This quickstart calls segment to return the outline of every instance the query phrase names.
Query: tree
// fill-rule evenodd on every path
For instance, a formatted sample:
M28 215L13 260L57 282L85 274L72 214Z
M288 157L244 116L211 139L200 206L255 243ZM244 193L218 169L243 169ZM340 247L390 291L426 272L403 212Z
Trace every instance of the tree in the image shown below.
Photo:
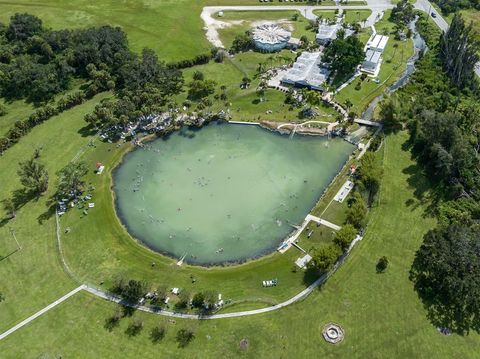
M17 205L15 201L14 200L10 198L7 198L2 201L5 212L7 212L7 216L11 219L15 218L16 216Z
M307 265L307 269L316 271L318 273L325 273L331 270L337 259L340 254L339 248L335 245L326 245L316 249L310 261Z
M145 282L135 280L131 280L124 285L120 286L118 295L119 294L128 302L132 304L136 304L145 294L147 290L147 286Z
M357 229L361 229L365 225L365 221L367 213L367 209L363 199L359 192L354 192L353 196L353 200L351 202L350 206L347 211L346 222L352 225Z
M198 70L194 72L193 76L193 80L201 81L204 80L204 75L200 70L199 72Z
M354 239L357 233L357 232L354 226L350 224L346 224L339 230L335 233L334 243L344 252L348 249L351 243Z
M134 318L125 331L127 335L131 336L135 336L137 335L143 330L144 326L144 320L138 317L137 317L135 318Z
M238 35L233 39L232 45L229 51L232 54L239 53L237 52L247 51L253 48L254 46L254 42L249 33L247 31L246 33Z
M203 307L205 298L204 299L204 294L201 292L199 292L195 294L192 299L192 306L196 308L200 308Z
M188 95L188 99L193 100L199 100L210 95L214 93L215 91L216 82L212 80L195 80L190 82L189 86Z
M349 76L354 73L355 69L364 59L363 45L356 36L352 36L345 38L338 38L332 41L332 42L326 49L322 58L322 61L330 63L331 69L336 73L335 77L342 79Z
M59 183L58 187L59 193L63 193L71 196L75 198L81 193L83 192L85 183L84 177L88 172L88 168L85 162L71 162L57 173L59 178Z
M44 193L48 188L48 184L49 178L48 173L45 167L34 155L28 160L20 163L20 168L17 173L23 186L30 190L37 195Z
M444 68L454 84L460 88L465 87L474 77L474 71L476 64L479 60L480 42L475 37L472 23L467 27L460 15L456 14L453 18L450 26L446 32L441 35L439 46L439 56L443 63Z
M179 347L183 348L187 346L195 337L195 335L193 331L189 329L182 328L177 332L176 336L176 340L178 344Z
M34 35L40 34L42 31L42 21L38 18L32 15L25 13L21 14L17 13L10 18L10 23L6 31L6 36L8 40L13 41L23 41Z
M383 175L383 170L375 154L371 152L366 152L364 156L361 158L360 165L358 172L360 182L364 185L365 188L368 192L368 199L367 203L370 206L374 198L380 187L380 182Z
M178 300L175 306L178 309L185 309L187 306L190 300L190 294L187 290L183 290L179 293L178 298Z
M153 343L157 343L161 341L165 336L166 330L163 324L159 323L154 327L152 329L150 335L151 339Z
M390 20L403 27L407 26L410 22L414 20L415 16L413 5L407 0L400 0L397 4L391 11Z
M389 262L386 256L382 256L378 261L376 265L376 269L378 273L382 273L387 269Z
M5 297L1 291L0 293L0 302L3 302L5 299Z
M387 132L395 132L401 129L402 125L398 109L398 103L394 99L390 98L383 102L381 106L380 115L380 120L382 121L384 128Z
M428 309L430 318L436 326L446 327L461 333L467 332L471 329L480 330L480 315L480 259L479 250L480 226L471 227L455 224L442 228L437 228L428 232L424 237L423 243L417 252L410 273L410 278L414 283L415 288Z
M117 306L114 310L114 311L110 317L106 319L105 326L104 326L106 330L112 331L115 327L119 325L120 320L123 316L123 312L121 308L122 307Z

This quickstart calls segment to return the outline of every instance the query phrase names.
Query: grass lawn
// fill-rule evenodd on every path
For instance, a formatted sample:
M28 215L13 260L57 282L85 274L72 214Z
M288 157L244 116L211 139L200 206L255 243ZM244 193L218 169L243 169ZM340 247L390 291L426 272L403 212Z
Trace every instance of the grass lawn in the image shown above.
M329 20L335 20L336 18L335 10L314 10L313 13L318 16L320 17L320 15L322 19Z
M66 164L89 139L81 136L77 132L82 126L78 126L85 113L90 112L98 101L107 95L103 94L57 116L34 128L15 145L4 153L0 158L0 201L10 196L13 191L21 187L17 174L18 163L31 157L35 148L42 146L41 160L45 163L50 175L50 190L45 196L27 203L18 211L16 219L6 222L0 222L0 257L5 257L11 252L13 241L9 230L13 230L23 249L0 261L0 287L6 299L1 303L0 316L0 331L4 331L16 323L64 294L76 285L65 275L59 262L55 239L55 227L53 218L40 224L38 219L46 210L45 202L48 196L52 194L55 186L55 173ZM0 218L4 215L2 207Z
M387 11L382 19L375 26L379 34L389 33L389 39L385 50L382 56L383 58L379 75L377 78L380 82L377 84L368 76L364 81L359 77L336 95L336 100L345 105L346 99L350 100L353 105L350 109L360 115L372 100L383 93L385 89L393 83L403 74L406 68L406 62L413 54L413 49L412 40L402 41L397 41L391 33L395 25L388 21L390 11ZM362 83L360 90L354 89L358 83Z
M145 320L144 330L136 336L131 337L124 333L132 318L125 318L110 332L104 329L105 319L113 313L114 305L85 293L79 293L1 342L2 358L35 357L42 355L69 357L137 358L140 349L143 357L163 356L171 358L209 358L213 357L238 358L354 357L363 358L450 358L454 357L475 358L480 350L480 336L475 333L465 336L453 335L446 337L439 334L426 318L426 313L408 278L408 274L415 250L419 247L423 235L435 222L424 215L428 201L428 191L421 197L415 196L425 188L420 170L401 147L408 137L404 133L386 138L384 167L385 171L379 206L375 209L365 237L341 268L333 275L321 289L299 303L276 312L258 316L211 321L169 320L163 317L141 313L133 314ZM338 323L344 328L346 335L341 345L333 346L322 339L321 330L325 324L332 321ZM197 338L185 348L179 349L174 339L179 328L192 328ZM149 332L158 322L166 326L166 336L160 344L153 344L149 337ZM375 274L375 262L383 255L388 257L390 264L385 274ZM249 344L247 351L239 349L239 341L247 337Z
M367 18L371 15L372 11L370 10L344 10L345 17L344 20L345 23L360 23L367 20Z
M335 231L328 227L322 225L318 226L315 222L311 221L304 230L299 237L296 243L303 249L311 254L312 251L316 248L330 244L332 244L335 236ZM304 254L299 253L299 257ZM310 237L307 236L310 234Z

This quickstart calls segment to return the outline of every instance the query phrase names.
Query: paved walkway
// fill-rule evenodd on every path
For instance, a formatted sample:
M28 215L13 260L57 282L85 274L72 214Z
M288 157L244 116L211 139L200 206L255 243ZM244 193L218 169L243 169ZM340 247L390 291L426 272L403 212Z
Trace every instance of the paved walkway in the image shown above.
M325 220L310 214L306 217L307 222L308 221L313 221L321 225L323 225L332 229L337 230L337 231L341 229L341 227L337 225Z
M0 340L5 338L14 332L21 328L35 319L48 311L80 291L86 288L86 285L81 285L75 289L65 295L44 308L29 317L13 327L0 335Z

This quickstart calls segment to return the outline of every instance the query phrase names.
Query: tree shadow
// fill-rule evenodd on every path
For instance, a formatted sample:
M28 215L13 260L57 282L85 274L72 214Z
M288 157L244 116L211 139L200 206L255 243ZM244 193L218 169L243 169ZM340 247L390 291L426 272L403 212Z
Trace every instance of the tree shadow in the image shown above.
M315 269L309 268L307 268L304 273L303 282L304 285L308 287L309 286L315 282L319 277L318 273Z
M408 198L404 204L412 210L414 210L420 207L424 207L424 217L433 217L437 211L438 203L441 198L441 190L434 186L432 184L428 179L423 168L418 164L416 163L405 168L401 171L408 176L407 182L410 188L414 190L413 194L415 198Z
M480 318L471 311L466 308L444 303L442 295L433 290L429 284L427 279L422 274L421 262L417 255L415 258L410 271L410 280L414 283L414 287L427 313L427 318L433 325L439 329L447 328L449 331L463 336L467 334L472 330L480 332Z
M48 209L37 217L37 220L39 224L43 224L43 223L51 218L55 215L56 211L56 203L54 199L50 199L47 203L46 205Z
M11 197L11 201L12 201L16 211L20 209L33 199L38 200L39 196L35 192L25 189L27 188L22 188L20 189L14 190ZM14 218L15 217L4 217L4 218L0 220L0 227L2 227L6 225L10 220Z
M83 137L89 137L94 135L99 131L91 124L89 124L79 129L77 132L79 134Z
M114 328L118 327L120 323L120 319L113 316L112 317L106 318L104 326L104 328L110 332L113 331Z

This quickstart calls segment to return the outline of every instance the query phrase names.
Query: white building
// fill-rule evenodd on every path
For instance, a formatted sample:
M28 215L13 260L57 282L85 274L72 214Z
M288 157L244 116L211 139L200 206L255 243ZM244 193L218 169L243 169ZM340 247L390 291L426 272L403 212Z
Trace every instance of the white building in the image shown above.
M322 52L318 51L316 52L303 52L297 59L293 66L281 80L281 84L304 88L306 88L323 91L324 85L328 78L330 71L326 68L322 66L321 62Z
M367 43L367 47L371 50L381 52L381 53L384 51L389 38L388 36L380 35L378 35L378 34L374 36L373 40L369 41L369 43Z
M367 50L365 59L363 63L362 64L362 70L365 72L372 73L370 74L375 74L381 62L381 52L371 50Z
M361 70L364 72L376 77L379 73L382 60L382 54L386 47L389 37L387 36L375 34L373 38L369 40L366 46L366 54L364 62L362 63Z

